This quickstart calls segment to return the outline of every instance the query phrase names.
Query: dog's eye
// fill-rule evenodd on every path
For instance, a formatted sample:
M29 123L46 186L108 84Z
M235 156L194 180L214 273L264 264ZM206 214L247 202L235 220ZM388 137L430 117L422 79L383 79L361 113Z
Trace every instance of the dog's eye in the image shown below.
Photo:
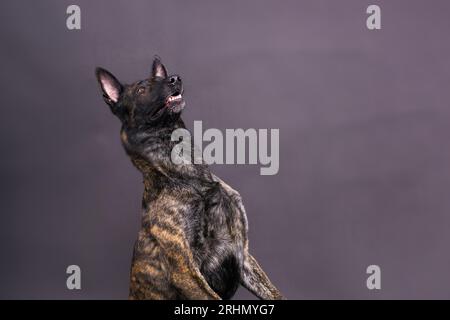
M145 90L145 88L143 87L139 87L137 90L137 94L143 94Z

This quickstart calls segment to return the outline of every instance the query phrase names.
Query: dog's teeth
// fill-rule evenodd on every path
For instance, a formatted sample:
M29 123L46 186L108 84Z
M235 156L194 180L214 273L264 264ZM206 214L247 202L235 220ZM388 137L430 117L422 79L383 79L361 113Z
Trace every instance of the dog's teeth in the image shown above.
M173 102L172 101L181 99L183 97L180 95L176 95L178 96L170 96L168 99L169 102Z

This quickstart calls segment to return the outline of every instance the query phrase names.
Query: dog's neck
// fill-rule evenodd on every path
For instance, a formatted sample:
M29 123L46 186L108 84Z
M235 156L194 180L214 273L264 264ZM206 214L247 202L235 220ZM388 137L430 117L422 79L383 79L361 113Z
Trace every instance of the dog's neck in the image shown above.
M172 141L171 137L174 130L181 128L185 129L184 122L180 119L171 125L160 128L151 128L147 130L128 130L122 129L121 136L122 142L127 153L130 157L132 162L143 175L145 180L151 180L156 181L162 179L168 179L174 181L182 181L187 182L193 179L197 180L212 181L211 173L207 165L202 163L198 164L191 163L175 164L171 158L171 154L174 147L180 141Z

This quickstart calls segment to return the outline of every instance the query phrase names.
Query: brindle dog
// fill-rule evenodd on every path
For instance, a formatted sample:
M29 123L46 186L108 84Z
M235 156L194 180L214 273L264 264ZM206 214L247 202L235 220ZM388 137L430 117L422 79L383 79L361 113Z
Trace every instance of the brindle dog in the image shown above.
M260 299L283 299L282 295L275 287L250 253L248 247L246 214L239 194L211 172L206 164L174 164L171 160L171 150L177 142L171 141L171 133L178 128L186 128L179 115L185 106L182 81L178 75L168 76L166 69L159 58L155 57L150 78L127 85L122 84L109 72L100 68L96 68L96 75L106 103L122 123L121 141L132 162L143 175L144 183L142 225L134 249L131 271L130 299L230 299L235 293L240 283Z

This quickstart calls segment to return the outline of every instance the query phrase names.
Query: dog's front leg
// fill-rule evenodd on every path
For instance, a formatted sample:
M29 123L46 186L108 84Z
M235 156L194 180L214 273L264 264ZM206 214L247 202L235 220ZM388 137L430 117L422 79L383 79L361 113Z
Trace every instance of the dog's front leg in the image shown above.
M211 288L201 273L196 265L191 251L182 230L171 223L170 228L165 228L156 224L151 227L150 232L161 247L170 267L171 277L172 283L182 295L183 299L198 300L217 300L221 298Z
M271 282L268 277L259 265L254 257L247 252L245 256L242 276L241 277L241 284L251 292L261 299L268 300L276 300L285 299L280 292Z

